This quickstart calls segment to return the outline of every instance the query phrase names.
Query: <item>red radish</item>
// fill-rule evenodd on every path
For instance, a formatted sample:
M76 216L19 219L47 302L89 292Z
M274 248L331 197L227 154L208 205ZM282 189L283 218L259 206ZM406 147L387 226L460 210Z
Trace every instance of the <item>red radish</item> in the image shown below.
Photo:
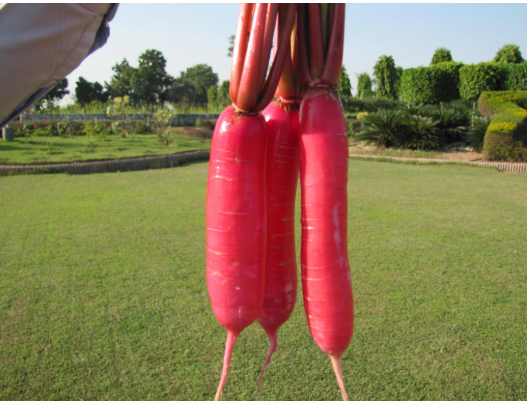
M311 334L317 345L330 357L343 398L347 400L341 369L341 359L352 338L354 316L352 290L347 248L347 196L348 146L346 122L336 88L341 67L344 26L344 4L331 5L330 13L333 17L328 50L323 72L320 68L320 59L325 60L321 52L321 32L319 16L310 3L310 17L315 16L316 21L309 20L312 30L310 46L311 68L310 73L303 65L303 78L312 78L300 108L300 159L302 243L301 256L302 283L305 309ZM299 13L299 25L300 35L305 35L305 7ZM306 63L307 55L303 46L299 51L300 62Z
M262 309L258 321L265 330L270 341L270 348L260 375L258 379L259 387L265 368L269 363L277 345L277 334L279 327L288 320L295 306L297 290L297 269L295 249L294 217L295 213L295 201L298 177L298 123L299 117L298 106L293 110L288 110L290 106L279 105L274 101L263 112L267 123L268 131L267 165L266 172L267 194L267 236L265 282L265 297Z
M266 26L274 28L274 22L268 25L265 18L276 18L276 7L265 4L258 4L253 7L242 5L235 44L230 93L233 104L222 113L216 125L211 146L206 212L207 230L207 285L213 311L217 319L228 331L221 379L214 400L219 400L226 381L234 345L240 332L259 316L263 301L265 245L266 238L265 169L267 130L264 118L258 111L265 108L275 90L286 54L286 47L279 45L269 76L262 89L259 82L264 82L268 61L264 64L263 47L268 41L266 35L273 35L273 29L264 30ZM287 14L290 21L289 35L292 28L295 6L287 6ZM247 41L245 34L249 29L250 33ZM247 22L252 13L252 23Z
M277 346L277 331L289 318L295 306L297 290L297 269L295 247L294 221L296 192L298 179L298 145L299 101L296 97L301 85L294 86L293 62L291 55L290 39L286 37L288 52L275 96L279 99L272 103L263 111L268 126L268 141L266 174L267 192L267 237L264 302L258 321L265 330L270 342L270 348L258 379L258 385L262 391L261 382L265 370ZM282 32L285 19L282 12L278 32Z

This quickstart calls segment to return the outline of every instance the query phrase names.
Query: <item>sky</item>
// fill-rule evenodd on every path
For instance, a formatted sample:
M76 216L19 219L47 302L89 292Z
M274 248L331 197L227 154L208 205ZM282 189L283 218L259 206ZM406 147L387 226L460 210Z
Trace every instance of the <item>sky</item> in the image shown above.
M527 4L512 4L452 3L442 4L418 3L358 4L347 4L344 58L343 63L348 71L354 90L357 83L356 75L365 72L372 75L374 65L381 55L392 55L397 66L405 68L428 66L436 48L445 47L451 51L453 59L465 63L476 63L492 60L499 48L508 43L519 45L523 55L527 60ZM136 68L139 55L148 49L155 49L162 52L167 61L166 72L177 78L186 68L202 63L210 65L221 81L229 79L232 58L227 57L228 37L235 33L240 4L135 4L125 3L120 5L114 20L110 22L111 35L106 45L91 55L74 71L68 76L70 93L74 93L75 83L80 75L89 81L109 82L113 73L111 68L125 58Z

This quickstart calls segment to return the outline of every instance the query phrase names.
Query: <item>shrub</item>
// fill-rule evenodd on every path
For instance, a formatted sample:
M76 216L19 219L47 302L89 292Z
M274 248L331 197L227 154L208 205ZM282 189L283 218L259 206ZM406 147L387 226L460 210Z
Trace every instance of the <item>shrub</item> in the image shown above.
M428 114L434 121L439 132L439 138L442 145L448 144L456 142L461 142L466 140L466 135L470 121L471 114L467 109L461 108L457 109L449 107L444 104L440 104L438 107L434 108L432 112Z
M449 62L453 61L452 60L452 56L450 50L442 47L436 49L432 58L431 61L430 65L436 65L440 63Z
M479 103L479 109L483 116L494 116L487 130L484 141L483 152L486 159L491 160L525 160L525 147L527 143L527 105L527 91L505 91L503 92L485 92L481 95Z
M502 64L481 62L483 63L467 65L460 68L459 72L460 86L460 94L463 99L477 100L484 91L495 91L499 90L503 81L504 81L505 69Z
M404 122L405 130L405 146L411 149L418 150L433 150L439 148L439 144L440 146L438 131L436 127L436 123L429 117L415 115L407 116Z
M371 113L376 112L380 110L395 110L399 109L404 106L404 102L397 100L382 98L360 99L353 97L348 99L344 105L344 108L347 113L362 112L367 112Z
M356 140L365 142L368 144L385 147L391 147L399 143L400 132L401 132L404 116L404 114L398 111L388 110L380 110L379 112L370 114L364 116L364 127L356 136Z
M476 117L473 127L468 131L467 140L467 144L473 148L476 152L481 152L483 148L485 135L490 124L492 120L492 116L487 117Z
M421 67L404 69L401 80L401 97L404 101L416 104L420 103L429 104L436 104L440 102L448 102L459 98L459 71L463 65L462 63L450 62L446 62L428 67Z
M516 64L507 64L505 68L506 70L506 78L504 81L501 89L506 91L517 90L527 90L527 62Z

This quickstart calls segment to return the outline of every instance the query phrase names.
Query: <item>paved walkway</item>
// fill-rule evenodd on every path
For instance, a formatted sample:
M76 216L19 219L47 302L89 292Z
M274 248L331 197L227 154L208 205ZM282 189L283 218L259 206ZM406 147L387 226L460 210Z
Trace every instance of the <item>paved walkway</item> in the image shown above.
M358 155L350 154L350 158L366 158L389 159L398 162L412 162L426 164L449 164L467 165L489 167L494 167L500 171L511 173L527 173L527 163L496 162L487 161L467 162L463 162L438 159L416 158L384 156L368 155Z

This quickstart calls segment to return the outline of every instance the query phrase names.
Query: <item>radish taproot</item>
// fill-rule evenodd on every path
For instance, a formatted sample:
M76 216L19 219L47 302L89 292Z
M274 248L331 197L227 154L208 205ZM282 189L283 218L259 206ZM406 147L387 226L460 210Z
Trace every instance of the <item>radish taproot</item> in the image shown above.
M233 104L224 110L217 122L211 147L206 208L207 244L207 285L212 308L217 319L228 331L222 373L214 401L219 400L227 378L232 353L238 335L259 316L263 302L265 246L266 239L265 176L267 129L264 118L259 111L264 109L270 101L278 83L286 53L284 46L278 47L271 70L266 80L268 60L264 60L263 49L267 41L265 36L273 34L273 23L267 24L267 18L276 18L276 6L260 3L255 5L242 4L240 12L231 73L230 94ZM290 5L286 9L291 32L296 6ZM262 89L259 84L265 81Z
M330 358L344 400L348 400L345 389L341 369L342 355L348 347L352 336L354 319L352 290L347 248L347 201L348 145L346 122L337 90L337 86L342 64L345 4L331 4L329 12L331 18L328 25L320 22L320 4L310 4L299 8L299 36L304 39L299 45L299 67L303 83L308 86L300 108L300 162L302 238L301 245L301 265L304 305L310 331L315 342ZM329 29L329 42L326 55L324 51L322 29ZM308 60L307 43L309 43L309 62ZM309 33L306 25L308 21Z

